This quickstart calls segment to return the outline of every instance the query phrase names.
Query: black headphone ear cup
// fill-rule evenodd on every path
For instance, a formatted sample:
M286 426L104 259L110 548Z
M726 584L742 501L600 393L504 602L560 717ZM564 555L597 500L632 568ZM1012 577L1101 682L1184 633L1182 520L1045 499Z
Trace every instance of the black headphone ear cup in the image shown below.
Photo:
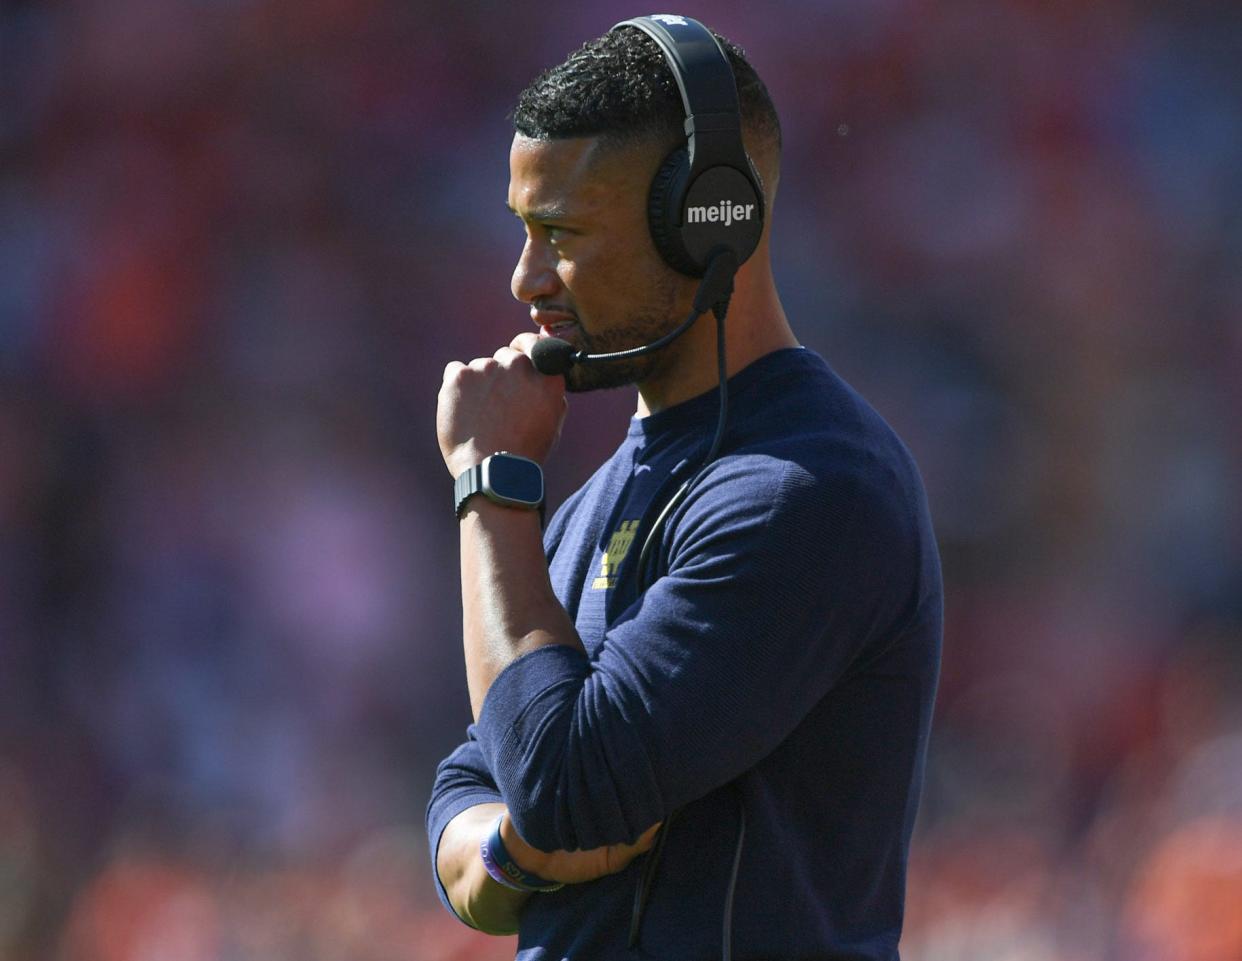
M689 161L687 149L679 148L669 154L653 179L649 194L648 217L649 228L654 244L663 258L673 269L693 277L701 277L704 271L703 266L696 263L686 250L678 223L689 176Z

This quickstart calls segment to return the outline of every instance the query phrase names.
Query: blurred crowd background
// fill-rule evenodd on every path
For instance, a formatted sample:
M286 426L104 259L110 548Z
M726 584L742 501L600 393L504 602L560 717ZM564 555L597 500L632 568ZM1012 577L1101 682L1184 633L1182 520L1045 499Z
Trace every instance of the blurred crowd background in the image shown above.
M434 897L422 816L437 761L462 739L469 715L460 651L456 529L432 425L444 363L490 352L530 322L507 289L522 230L504 208L511 105L534 74L638 9L604 1L432 4L391 0L12 0L0 7L0 960L9 961L496 961L513 956L514 940L479 937L447 915ZM1242 6L1193 0L685 0L679 12L697 15L745 48L768 83L785 124L785 169L773 225L777 276L795 329L900 430L924 469L945 564L947 617L943 673L927 784L914 847L903 955L914 961L1238 961L1242 954ZM555 505L621 438L634 398L625 391L577 398L548 474Z

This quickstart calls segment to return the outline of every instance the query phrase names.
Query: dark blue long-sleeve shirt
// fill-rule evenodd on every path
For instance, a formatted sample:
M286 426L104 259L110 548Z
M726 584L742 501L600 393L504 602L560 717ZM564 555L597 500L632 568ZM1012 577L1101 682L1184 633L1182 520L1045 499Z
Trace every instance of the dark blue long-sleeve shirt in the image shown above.
M580 633L586 653L564 646L545 647L519 658L496 677L468 741L441 764L427 815L433 855L447 821L473 804L503 799L520 834L540 850L583 849L632 840L674 811L635 949L626 948L636 883L646 856L616 875L532 897L521 915L520 961L719 958L722 912L741 821L746 827L733 911L733 958L895 959L901 926L908 847L921 784L941 646L942 596L939 562L921 481L908 451L879 416L814 353L794 348L769 354L731 378L728 428L720 453L671 515L658 547L652 586L640 594L634 567L654 515L706 452L718 410L714 391L632 423L621 447L557 513L544 536L552 585Z

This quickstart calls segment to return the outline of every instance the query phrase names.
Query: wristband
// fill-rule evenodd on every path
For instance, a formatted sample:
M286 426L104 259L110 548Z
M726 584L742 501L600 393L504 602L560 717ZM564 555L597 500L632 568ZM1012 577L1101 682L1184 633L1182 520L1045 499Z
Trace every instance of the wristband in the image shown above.
M481 856L487 872L496 882L509 889L526 892L547 893L558 890L565 885L560 882L548 881L520 868L508 853L501 838L500 829L504 814L497 818L491 834L481 843Z

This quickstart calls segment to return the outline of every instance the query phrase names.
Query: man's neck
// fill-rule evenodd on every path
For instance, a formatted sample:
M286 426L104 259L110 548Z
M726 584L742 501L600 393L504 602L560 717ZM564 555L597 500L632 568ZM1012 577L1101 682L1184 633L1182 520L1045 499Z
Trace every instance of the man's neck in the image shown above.
M791 330L774 286L770 283L739 283L726 316L726 370L729 377L760 358L779 349L799 346ZM715 316L709 313L705 315L677 342L669 347L672 362L655 376L640 384L636 416L641 417L668 408L708 391L718 383L718 373Z

